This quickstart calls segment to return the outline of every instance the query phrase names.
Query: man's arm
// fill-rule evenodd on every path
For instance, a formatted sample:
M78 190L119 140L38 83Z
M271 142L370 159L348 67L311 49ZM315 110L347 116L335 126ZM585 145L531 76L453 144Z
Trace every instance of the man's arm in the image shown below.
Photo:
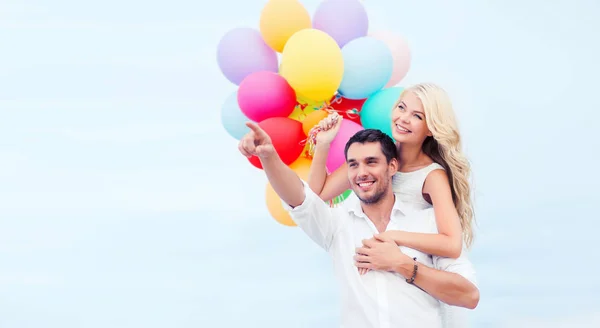
M339 225L339 219L333 217L330 207L323 201L309 188L308 184L301 180L298 175L280 160L278 155L276 154L271 158L260 160L271 185L283 202L283 207L289 212L292 219L314 242L327 251L329 250Z
M252 131L242 138L238 147L241 153L248 157L253 156L258 156L261 162L264 171L272 187L282 201L284 209L288 210L293 221L314 241L325 250L329 250L334 236L340 225L339 218L334 218L331 208L324 202L299 178L297 174L282 161L273 146L270 137L255 122L248 122L247 125Z
M262 166L271 185L282 201L288 204L292 207L296 207L303 203L306 197L303 183L296 173L281 160L277 153L274 153L273 155L265 159L261 159Z
M459 259L455 259L434 257L434 269L417 262L418 269L413 283L417 286L437 299L447 304L473 309L477 306L479 299L479 291L474 282L474 272L463 251ZM414 260L402 252L393 240L380 234L375 236L375 240L371 239L363 240L363 247L357 248L355 259L357 267L375 270L391 271L399 273L406 279L410 279L414 272Z
M438 270L418 263L417 273L413 283L417 286L437 299L447 304L466 308L470 309L474 309L478 304L480 296L478 288L468 280L462 276L456 273ZM409 258L409 262L403 259L394 270L409 280L413 275L414 269L414 261Z
M270 183L274 190L285 203L294 207L299 205L304 202L305 196L304 189L300 179L295 172L288 167L280 158L272 143L270 136L255 122L247 122L246 125L252 130L244 136L240 141L238 148L242 154L249 158L256 155L259 159Z

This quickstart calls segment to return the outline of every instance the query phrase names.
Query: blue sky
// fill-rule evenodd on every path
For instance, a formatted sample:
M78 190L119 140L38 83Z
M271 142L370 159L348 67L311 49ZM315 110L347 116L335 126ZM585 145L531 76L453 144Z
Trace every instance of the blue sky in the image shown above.
M91 2L3 0L0 4L0 300L0 327L276 327L337 326L339 300L328 257L297 229L280 226L269 216L264 201L265 177L237 152L237 143L220 125L220 107L235 87L222 76L216 62L216 45L225 31L240 26L256 27L264 1L217 1L212 9L200 1L141 2L136 0ZM390 29L407 37L413 51L413 64L402 85L431 80L447 88L455 104L467 153L473 164L478 228L472 257L478 272L482 296L479 307L470 313L474 327L583 327L600 325L600 267L593 249L598 229L597 214L598 158L593 149L600 149L596 131L600 101L597 95L600 50L596 44L600 7L595 1L400 1L366 0L371 30ZM319 1L301 1L312 14Z

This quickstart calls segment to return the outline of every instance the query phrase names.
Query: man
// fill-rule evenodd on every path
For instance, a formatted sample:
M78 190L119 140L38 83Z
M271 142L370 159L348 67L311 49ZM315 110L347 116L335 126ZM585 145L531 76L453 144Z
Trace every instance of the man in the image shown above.
M436 233L434 211L407 212L393 194L391 180L397 169L397 150L391 138L378 130L363 130L354 135L347 143L345 153L349 169L348 174L355 197L339 207L331 208L318 197L288 166L283 163L274 149L269 136L255 123L249 122L248 126L252 131L240 141L239 151L246 156L258 156L271 185L289 210L293 220L315 242L331 254L336 277L340 281L342 294L342 326L347 328L370 327L441 327L440 302L473 309L479 301L479 292L475 285L464 277L473 278L473 271L469 262L463 257L455 259L433 257L412 249L402 248L404 252L391 240L372 241L371 237L389 229ZM356 266L372 269L368 274L360 275Z

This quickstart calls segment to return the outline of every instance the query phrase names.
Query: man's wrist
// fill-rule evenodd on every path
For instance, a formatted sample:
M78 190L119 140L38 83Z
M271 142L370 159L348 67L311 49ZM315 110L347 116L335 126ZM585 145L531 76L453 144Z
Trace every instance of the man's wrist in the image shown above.
M412 277L414 269L414 261L411 259L407 257L407 259L400 259L396 264L394 271L398 273L404 277L406 279L408 279Z
M263 162L267 162L272 163L276 162L281 161L281 160L277 152L278 151L273 151L273 152L267 155L262 156L258 156L260 161Z

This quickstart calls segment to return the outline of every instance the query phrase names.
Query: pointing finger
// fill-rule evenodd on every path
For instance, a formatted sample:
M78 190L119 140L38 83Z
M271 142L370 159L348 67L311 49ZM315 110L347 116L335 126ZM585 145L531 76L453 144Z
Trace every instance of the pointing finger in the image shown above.
M247 126L254 132L255 136L259 138L263 138L268 135L266 133L257 123L253 122L247 122L246 125Z

